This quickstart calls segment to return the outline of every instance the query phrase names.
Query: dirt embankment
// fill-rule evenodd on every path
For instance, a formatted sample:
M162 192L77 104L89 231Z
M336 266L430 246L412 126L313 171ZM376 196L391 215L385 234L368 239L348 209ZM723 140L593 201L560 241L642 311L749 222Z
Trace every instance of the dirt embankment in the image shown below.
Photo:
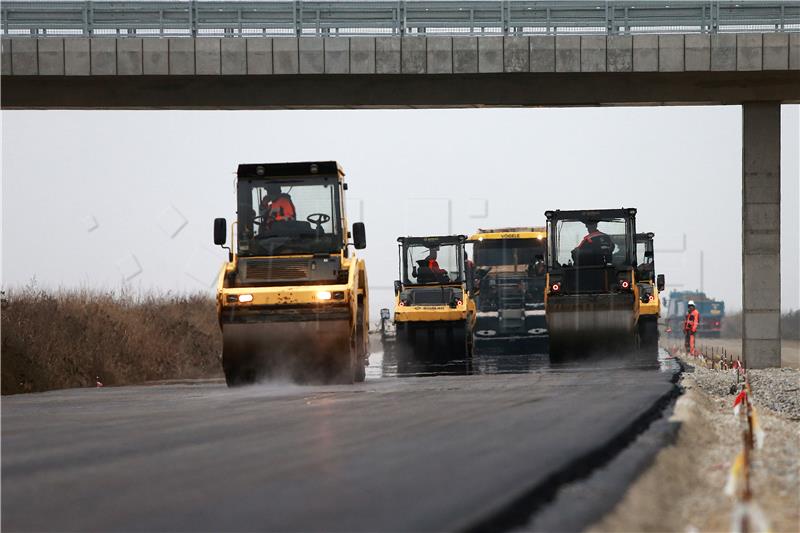
M678 399L673 417L681 425L676 443L660 452L654 464L630 488L623 499L611 513L589 530L593 533L619 531L686 531L713 532L730 530L734 501L723 492L732 463L742 446L741 427L732 410L733 396L729 394L731 385L736 382L734 371L711 370L690 365L681 382L686 393ZM750 371L753 396L765 434L764 447L754 452L752 475L753 497L766 515L772 532L796 532L800 517L800 456L797 452L800 441L800 403L798 399L800 372L787 368Z
M95 386L96 377L105 385L120 385L163 379L215 377L221 374L219 360L221 342L213 300L206 296L148 296L138 298L86 291L63 291L55 294L29 289L5 294L2 306L2 359L0 367L2 376L2 394L41 391L62 388Z

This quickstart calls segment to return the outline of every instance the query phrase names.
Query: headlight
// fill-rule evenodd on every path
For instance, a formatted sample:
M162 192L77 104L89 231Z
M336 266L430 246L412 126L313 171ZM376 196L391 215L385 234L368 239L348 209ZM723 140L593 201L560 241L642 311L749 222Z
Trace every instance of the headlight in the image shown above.
M241 303L248 303L253 301L253 295L251 294L242 294L238 296L238 301Z
M316 294L316 298L319 300L329 300L333 297L330 291L318 291Z

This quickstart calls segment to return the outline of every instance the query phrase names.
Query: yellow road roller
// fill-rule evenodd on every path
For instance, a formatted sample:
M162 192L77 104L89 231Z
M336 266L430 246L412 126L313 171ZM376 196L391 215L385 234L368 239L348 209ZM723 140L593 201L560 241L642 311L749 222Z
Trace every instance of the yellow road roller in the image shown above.
M288 379L298 382L349 383L364 380L368 351L368 291L365 264L353 251L366 247L364 223L354 223L350 234L345 211L347 186L342 168L334 161L242 164L237 169L236 196L237 218L231 229L231 247L225 246L227 238L226 219L217 217L214 222L214 243L228 249L228 258L218 275L216 303L223 338L222 364L227 385L234 386L272 378Z
M654 232L636 233L636 268L635 272L640 301L640 306L638 326L640 347L644 350L657 353L659 337L658 322L661 310L660 293L664 290L665 280L663 273L656 275L654 252Z
M395 283L395 302L394 319L396 328L395 351L399 373L435 370L447 370L460 371L471 369L472 345L472 329L475 317L475 306L470 293L470 281L466 271L465 245L466 235L451 235L449 236L403 237L398 238L400 277Z
M551 359L585 355L592 352L623 353L635 350L638 339L638 325L640 305L639 291L635 276L635 261L636 209L615 209L560 211L546 211L548 244L547 249L547 284L545 292L545 306L549 335Z

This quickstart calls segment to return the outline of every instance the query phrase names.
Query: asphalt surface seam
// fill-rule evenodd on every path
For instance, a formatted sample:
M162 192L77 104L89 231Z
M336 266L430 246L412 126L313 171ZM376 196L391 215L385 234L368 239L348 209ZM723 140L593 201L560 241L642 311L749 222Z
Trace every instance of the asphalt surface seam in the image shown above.
M500 531L509 531L521 528L532 521L537 513L556 498L561 489L573 483L587 479L599 469L608 465L641 435L649 429L652 424L660 419L681 393L678 382L684 369L681 364L681 371L675 373L672 379L673 387L654 402L652 406L644 412L609 440L587 453L577 458L510 501L505 505L476 522L462 529L462 533L494 533Z

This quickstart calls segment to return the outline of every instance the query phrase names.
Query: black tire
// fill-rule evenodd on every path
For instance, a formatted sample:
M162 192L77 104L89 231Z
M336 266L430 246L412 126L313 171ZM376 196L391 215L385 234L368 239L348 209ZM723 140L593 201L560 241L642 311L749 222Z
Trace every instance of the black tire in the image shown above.
M355 369L355 373L354 380L357 384L365 381L366 375L366 364L362 362L361 364L357 364Z
M657 321L653 319L645 319L639 321L639 333L640 347L642 350L650 352L658 350L659 334Z
M549 357L551 363L561 363L565 361L568 350L568 346L563 342L559 340L554 340L551 336L549 346Z
M256 381L255 370L242 366L238 361L228 357L223 353L223 369L225 377L226 385L230 388L253 384Z
M362 347L366 346L365 330L364 325L364 311L363 302L359 301L356 317L356 358L354 372L354 382L359 383L364 382L366 377L366 367L369 355L367 347L362 354Z

